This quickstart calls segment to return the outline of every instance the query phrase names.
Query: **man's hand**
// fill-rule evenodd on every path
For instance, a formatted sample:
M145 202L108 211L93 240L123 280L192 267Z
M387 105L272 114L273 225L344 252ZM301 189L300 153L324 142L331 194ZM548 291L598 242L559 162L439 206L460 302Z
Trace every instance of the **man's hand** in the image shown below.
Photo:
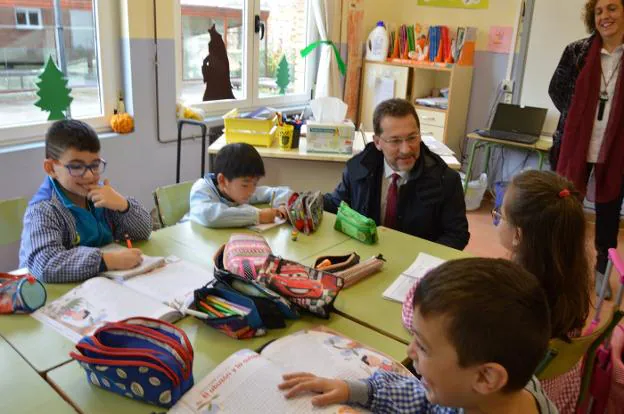
M322 394L312 398L312 403L314 406L321 407L333 404L342 404L347 402L349 397L349 388L347 383L342 380L322 378L309 373L298 372L283 375L284 382L277 387L281 390L286 391L285 398L291 398L307 392L312 392Z
M279 215L279 210L274 208L264 208L259 211L259 224L273 223L275 219L275 217Z
M125 270L134 268L141 264L142 260L142 253L140 249L132 248L134 249L126 249L115 251L102 253L102 257L108 270Z
M95 207L99 208L100 207L107 208L116 211L125 211L129 208L128 200L111 187L108 179L105 179L103 185L95 184L90 186L88 194L88 198L93 202Z

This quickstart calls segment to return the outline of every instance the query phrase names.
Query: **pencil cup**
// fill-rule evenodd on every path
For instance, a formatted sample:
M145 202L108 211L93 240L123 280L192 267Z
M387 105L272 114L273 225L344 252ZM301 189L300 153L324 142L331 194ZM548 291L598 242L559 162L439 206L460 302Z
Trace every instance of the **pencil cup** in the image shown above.
M294 127L291 125L285 124L279 127L278 135L279 141L279 148L285 150L290 149L292 144L292 140Z

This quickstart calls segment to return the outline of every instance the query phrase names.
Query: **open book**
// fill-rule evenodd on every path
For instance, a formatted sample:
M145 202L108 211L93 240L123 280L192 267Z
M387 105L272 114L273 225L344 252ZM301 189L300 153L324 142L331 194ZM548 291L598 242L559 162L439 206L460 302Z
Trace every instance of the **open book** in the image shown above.
M432 269L445 262L443 259L424 253L419 253L416 259L409 268L404 271L382 294L384 298L403 303L407 294L414 284L422 278Z
M411 375L405 367L386 356L339 334L322 328L316 328L295 333L276 340L268 345L259 353L249 350L241 350L230 356L184 395L168 413L178 414L237 413L265 412L278 413L351 413L368 411L345 406L331 406L324 409L314 408L311 403L311 394L287 400L278 388L284 373L295 372L310 372L320 376L356 380L366 378L379 369L391 371L406 375Z
M109 270L100 274L102 276L115 279L128 279L132 277L146 273L165 264L165 257L157 257L142 255L142 261L140 265L134 268L125 270ZM110 244L101 248L102 252L109 252L122 250L127 248L117 244Z
M50 326L74 342L78 342L84 335L89 335L105 323L136 316L150 317L172 322L182 317L182 313L192 298L193 291L203 286L213 279L213 271L176 258L168 258L165 265L146 273L127 280L119 279L112 280L104 277L94 277L84 282L53 302L49 303L32 314L33 317Z

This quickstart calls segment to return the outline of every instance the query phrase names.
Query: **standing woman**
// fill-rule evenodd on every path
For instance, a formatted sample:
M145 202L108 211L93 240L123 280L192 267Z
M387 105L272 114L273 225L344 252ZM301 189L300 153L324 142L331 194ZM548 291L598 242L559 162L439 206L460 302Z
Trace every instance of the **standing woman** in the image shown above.
M588 181L595 185L596 224L595 245L597 252L596 275L596 290L601 286L608 258L607 253L609 248L616 247L621 207L624 196L624 82L622 58L624 49L624 0L588 0L585 5L584 15L585 25L592 36L574 42L567 46L550 83L549 94L561 115L558 126L553 138L554 143L550 156L552 168L573 182L578 190L583 194L587 193ZM612 295L609 288L606 296Z

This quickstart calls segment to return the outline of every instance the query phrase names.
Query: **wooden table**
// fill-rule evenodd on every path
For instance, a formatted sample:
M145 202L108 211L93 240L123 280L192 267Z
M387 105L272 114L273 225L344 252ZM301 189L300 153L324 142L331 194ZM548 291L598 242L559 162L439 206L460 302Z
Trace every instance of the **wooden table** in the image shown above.
M305 329L322 324L349 337L374 348L399 361L405 360L406 350L405 345L343 317L334 314L327 321L307 316L298 321L290 321L287 328L280 330L269 330L267 335L248 340L235 340L207 326L198 320L188 317L176 324L185 330L193 346L195 355L194 364L194 378L196 383L230 355L241 349L257 349L271 340ZM163 409L126 398L91 385L87 380L83 370L75 361L49 372L48 380L67 398L85 413L111 413L120 414L161 412Z
M298 149L282 150L276 146L270 147L256 147L264 162L266 174L260 184L273 186L286 185L297 191L312 190L319 190L326 193L332 192L340 181L346 162L356 154L363 150L365 144L372 141L372 133L361 134L357 132L354 141L353 154L307 153L307 142L305 137L300 137L300 145ZM215 155L226 143L225 136L223 135L207 148L210 155ZM455 157L451 156L442 157L452 169L458 170L461 166Z
M470 139L475 141L470 151L468 165L466 173L466 178L464 184L464 193L467 190L471 175L475 152L478 148L485 147L486 151L485 158L485 167L484 172L488 173L489 161L492 147L499 146L507 147L527 151L531 151L537 154L538 160L538 170L542 170L545 156L553 145L552 137L546 136L540 136L539 140L533 144L526 144L510 141L501 140L488 137L484 137L476 133L471 133L466 136Z
M41 376L34 371L22 357L11 346L7 341L0 337L0 382L0 413L71 413L75 411Z

